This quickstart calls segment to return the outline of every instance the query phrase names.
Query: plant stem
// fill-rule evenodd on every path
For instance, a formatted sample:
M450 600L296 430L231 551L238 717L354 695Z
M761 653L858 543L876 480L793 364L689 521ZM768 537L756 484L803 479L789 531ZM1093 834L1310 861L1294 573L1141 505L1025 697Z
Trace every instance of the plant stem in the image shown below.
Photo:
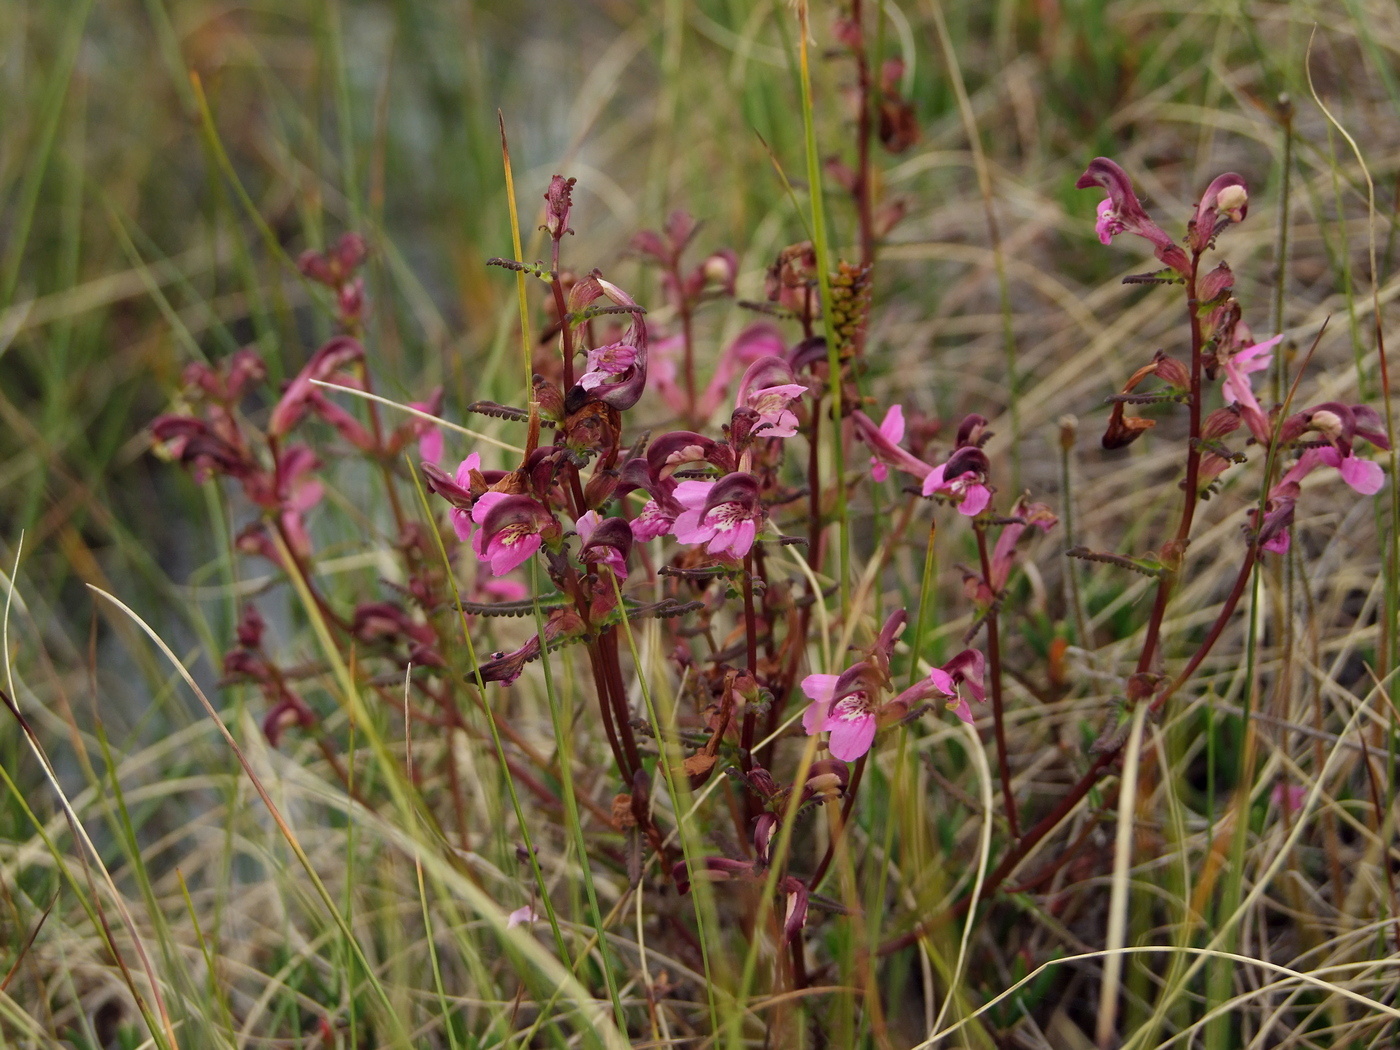
M1082 800L1116 759L1123 745L1119 745L1099 753L1091 766L1051 811L1021 837L984 882L981 899L988 900L1019 864ZM1152 702L1151 714L1157 715L1165 703L1195 672L1218 640L1242 596L1257 558L1257 544L1252 543L1230 593L1203 643L1180 674ZM914 944L946 917L940 914L918 925L910 931L886 942L877 949L876 955L885 956ZM955 911L967 905L965 899L954 906Z
M992 596L985 619L987 634L987 654L995 737L1000 777L1009 829L1012 839L1019 838L1019 825L1009 766L1004 727L1002 678L997 603L1000 597L993 590L992 575L984 528L974 526L984 583Z
M1203 339L1197 302L1197 276L1201 253L1193 251L1190 274L1187 279L1187 307L1191 338L1191 352L1188 444L1182 513L1174 540L1176 561L1183 559L1199 497L1200 436L1201 432L1202 404ZM1160 577L1157 591L1136 669L1139 674L1148 671L1156 654L1163 620L1178 569L1171 568Z

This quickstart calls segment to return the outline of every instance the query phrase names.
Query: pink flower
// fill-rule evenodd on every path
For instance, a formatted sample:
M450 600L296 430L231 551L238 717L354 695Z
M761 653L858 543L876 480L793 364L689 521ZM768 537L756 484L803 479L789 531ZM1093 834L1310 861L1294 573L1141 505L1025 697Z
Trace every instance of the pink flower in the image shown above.
M735 473L717 481L690 480L677 483L674 498L686 509L676 517L672 531L680 543L692 545L705 544L708 553L740 559L749 553L765 516L758 495L758 481L749 474Z
M304 515L323 499L324 487L313 473L321 464L309 447L298 444L287 447L279 459L275 482L280 504L280 520L291 549L301 558L311 554L311 542L305 526Z
M1115 210L1112 198L1106 198L1097 205L1095 230L1102 244L1107 245L1111 244L1113 237L1125 231L1125 227Z
M895 404L887 413L883 422L878 426L860 410L853 411L850 416L857 435L871 450L872 472L878 482L888 476L887 467L893 467L924 481L934 469L898 445L904 435L904 420L901 406Z
M797 418L788 407L807 392L807 387L797 381L788 362L775 355L765 355L757 359L749 366L741 380L738 397L738 407L748 407L759 414L751 432L756 436L767 438L787 438L797 434Z
M439 463L444 453L444 439L441 428L437 425L426 420L415 418L412 425L419 435L418 450L421 461L434 464ZM440 408L440 398L427 402L411 402L410 407L426 413L436 414Z
M630 408L638 401L647 383L648 367L648 331L637 303L626 292L605 280L596 272L576 282L569 292L567 302L569 313L576 315L604 297L630 313L631 320L620 341L589 351L588 360L589 369L578 383L600 400L620 411Z
M620 582L628 578L627 561L634 537L629 523L620 518L601 519L596 511L591 510L580 516L575 526L581 540L580 558L586 563L592 562L608 566Z
M994 592L1001 592L1009 578L1017 542L1028 527L1036 526L1046 533L1058 523L1058 519L1044 503L1029 503L1024 495L1019 497L1011 512L1012 521L1004 526L993 551L990 564L992 578L989 582Z
M708 419L725 400L736 375L755 361L765 356L781 357L787 349L779 329L767 322L758 322L742 330L722 354L710 381L697 398L694 415L699 419ZM684 390L680 388L677 362L683 352L683 340L678 336L672 336L658 342L654 348L653 385L675 412L685 412L689 408Z
M1136 196L1126 172L1112 160L1101 157L1095 159L1076 183L1077 188L1083 189L1098 185L1108 193L1108 198L1098 205L1095 228L1101 242L1107 244L1118 234L1126 232L1140 236L1151 242L1158 260L1185 276L1190 273L1190 263L1186 254L1167 234L1150 219Z
M1225 376L1222 386L1222 393L1226 401L1238 405L1241 416L1258 442L1268 445L1272 436L1267 416L1253 394L1248 376L1269 367L1272 351L1282 338L1281 334L1268 340L1243 348L1225 360L1221 366Z
M364 351L360 343L347 336L339 336L330 340L314 353L305 366L289 385L270 415L267 429L270 436L280 437L292 428L302 417L317 390L312 380L326 381L341 368L353 361L363 357Z
M533 905L527 905L510 912L507 917L507 929L523 925L532 925L541 919Z
M478 582L476 589L483 595L493 601L508 602L516 602L526 600L529 596L529 589L519 581L506 579L491 579Z
M985 509L991 498L991 490L985 483L988 465L985 454L976 446L966 446L956 450L948 462L931 469L923 483L922 494L927 497L943 492L957 504L959 512L966 516L975 516Z
M1276 487L1276 491L1291 482L1296 484L1319 466L1333 467L1340 472L1344 481L1361 495L1374 495L1384 486L1384 473L1379 464L1350 454L1345 456L1333 446L1306 449L1298 460L1285 474Z
M878 429L879 433L892 445L898 446L905 434L905 422L901 405L895 403L888 410ZM880 459L872 455L870 459L872 478L877 482L884 482L888 476L888 467Z
M940 667L932 668L927 676L892 700L889 706L911 711L932 699L939 698L944 700L946 708L967 725L973 723L971 708L963 694L964 684L971 699L984 702L983 678L985 667L985 658L979 650L965 649Z
M667 534L672 531L676 521L676 516L669 513L658 504L653 498L647 502L636 516L631 520L630 525L634 538L640 542L645 542Z
M519 566L540 549L542 542L541 530L548 524L553 525L553 520L545 509L528 496L514 495L491 491L477 499L472 509L472 520L483 528L472 537L472 548L480 560L486 563L493 575L500 576Z
M803 716L803 724L809 736L824 730L830 733L829 748L833 756L844 761L854 761L869 750L876 734L877 720L870 695L864 690L857 690L837 700L833 695L840 676L824 674L812 674L803 679L800 687L812 702Z
M625 343L619 342L592 349L587 352L587 371L578 379L578 385L591 391L613 380L614 377L625 374L635 363L638 351L636 347Z
M758 412L760 417L753 433L765 438L784 438L796 436L798 421L796 416L788 407L807 392L807 387L794 383L771 386L754 391L747 396L747 406Z

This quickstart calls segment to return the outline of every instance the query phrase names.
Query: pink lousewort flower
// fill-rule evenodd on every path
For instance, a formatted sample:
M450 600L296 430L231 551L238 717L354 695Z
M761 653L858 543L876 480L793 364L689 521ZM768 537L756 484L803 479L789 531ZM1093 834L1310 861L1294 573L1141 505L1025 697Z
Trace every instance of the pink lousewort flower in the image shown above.
M675 526L676 516L665 509L654 499L647 502L629 524L635 540L643 543L670 533Z
M1253 394L1248 376L1269 367L1273 349L1283 339L1281 334L1268 340L1245 347L1225 359L1220 365L1224 374L1222 393L1227 402L1236 404L1244 421L1257 441L1266 445L1271 441L1271 428L1266 414Z
M529 496L488 492L475 501L472 511L472 521L482 528L472 537L472 549L489 568L493 575L501 576L522 564L542 546L542 531L551 526L558 529L547 510Z
M672 531L680 543L691 545L705 544L708 553L741 559L748 554L765 520L765 512L758 498L758 482L751 474L735 473L715 482L696 480L682 481L676 485L675 498L685 509L675 520Z
M1012 521L1004 526L991 556L991 588L998 593L1004 588L1009 577L1016 545L1024 531L1033 525L1046 533L1058 523L1058 519L1045 504L1029 502L1024 495L1019 497L1011 512Z
M629 311L631 320L621 339L615 343L589 352L589 369L579 383L597 398L619 411L625 411L637 403L647 384L648 370L648 330L642 316L643 312L633 297L595 272L576 282L569 292L567 302L570 313L577 314L603 298Z
M1192 248L1199 252L1208 248L1219 231L1229 224L1242 222L1247 213L1248 195L1244 180L1237 173L1227 172L1215 178L1202 196L1195 214L1188 227L1188 239Z
M1101 157L1094 160L1076 183L1077 188L1083 189L1098 185L1110 195L1097 207L1096 233L1103 244L1108 245L1116 235L1126 232L1140 236L1151 242L1158 259L1184 276L1190 274L1190 263L1183 249L1149 218L1138 199L1126 172L1112 160Z
M967 698L963 694L963 686L971 698L979 702L985 702L984 682L985 658L979 649L965 649L940 667L931 668L927 676L897 696L889 706L912 712L920 705L934 699L941 699L948 710L965 723L972 724L974 720Z
M992 493L986 482L989 466L986 455L976 446L965 446L957 449L947 462L932 468L924 480L921 493L927 497L941 493L952 499L956 504L960 513L968 517L978 515L990 502Z
M614 380L616 376L621 376L634 366L637 356L637 347L619 342L589 350L587 354L587 371L578 379L578 385L590 391Z
M850 416L857 435L871 450L872 474L877 481L883 481L888 475L887 467L893 467L922 481L928 478L933 468L900 446L899 442L903 440L905 424L901 405L894 405L888 411L882 423L878 426L860 410L853 411Z
M1337 469L1346 483L1361 495L1375 495L1384 485L1384 473L1379 464L1352 454L1344 455L1337 449L1331 446L1306 449L1298 460L1284 475L1279 484L1281 486L1291 482L1296 484L1318 467L1325 466Z
M341 368L364 355L363 347L358 341L347 336L339 336L330 340L315 352L304 368L291 382L270 415L267 431L270 436L280 437L292 428L303 416L317 390L312 380L326 381Z
M698 395L695 414L699 420L709 419L727 398L730 387L737 375L758 359L767 356L782 356L786 351L786 346L778 329L770 323L758 322L742 330L722 353L711 378L704 391ZM686 395L680 384L678 363L683 352L683 340L678 336L671 336L656 343L651 383L673 411L680 413L689 410Z
M738 406L751 409L759 415L751 431L755 437L770 438L787 438L797 434L798 419L789 407L807 392L807 387L797 381L789 365L781 357L766 355L753 362L746 371L740 384L737 400Z
M823 731L830 732L828 746L833 756L844 761L854 761L866 753L872 746L878 725L874 699L867 689L856 689L837 699L836 694L838 684L845 675L813 674L803 679L801 686L804 693L812 702L803 716L803 726L809 736Z
M279 457L275 481L277 494L280 502L279 515L284 533L293 552L299 557L307 557L311 552L311 543L305 526L304 515L323 499L324 485L314 477L314 471L320 466L320 462L310 448L304 445L291 445Z
M634 537L630 523L620 518L601 519L596 511L589 511L579 517L575 526L582 542L579 556L584 562L606 565L621 583L628 576L627 563Z

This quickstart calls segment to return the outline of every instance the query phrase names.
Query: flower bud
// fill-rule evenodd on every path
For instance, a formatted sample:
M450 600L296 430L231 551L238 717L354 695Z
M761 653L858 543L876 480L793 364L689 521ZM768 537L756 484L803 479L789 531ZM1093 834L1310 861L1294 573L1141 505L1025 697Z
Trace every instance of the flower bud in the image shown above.
M550 185L545 195L546 207L546 222L544 228L554 240L560 240L566 234L573 233L568 224L572 204L571 193L576 182L574 178L567 178L556 174L551 180Z
M824 759L812 763L805 782L802 797L804 803L813 799L824 802L843 797L849 783L850 776L848 764L835 759Z
M726 249L713 253L707 257L701 267L702 274L707 284L717 286L729 295L734 295L738 269L737 255L731 250Z
M1217 194L1216 204L1219 211L1227 215L1231 221L1237 223L1243 220L1247 211L1248 195L1245 185L1240 184L1228 186Z
M1227 292L1233 287L1234 279L1232 271L1228 264L1222 261L1219 265L1210 271L1202 278L1198 288L1198 298L1203 303L1210 303Z
M1213 411L1207 416L1202 425L1201 437L1203 441L1215 441L1233 432L1243 424L1238 410L1233 405Z
M1156 376L1178 390L1190 389L1190 375L1185 365L1159 350L1154 357L1154 372Z
M248 604L244 609L237 627L237 638L240 645L246 648L256 648L260 646L265 626L263 619L254 605Z

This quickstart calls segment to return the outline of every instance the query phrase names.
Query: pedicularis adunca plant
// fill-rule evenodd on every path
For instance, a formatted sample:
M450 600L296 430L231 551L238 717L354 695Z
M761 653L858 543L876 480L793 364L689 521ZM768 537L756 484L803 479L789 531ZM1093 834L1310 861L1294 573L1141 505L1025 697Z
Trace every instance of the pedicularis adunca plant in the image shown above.
M763 319L748 326L712 363L696 338L696 314L735 295L736 253L719 249L695 261L696 224L682 212L632 242L659 277L663 325L598 269L570 274L563 266L574 180L555 176L544 199L550 262L494 261L541 284L549 318L526 408L476 401L471 410L519 422L522 450L503 459L495 446L460 449L447 466L436 391L401 426L386 428L372 400L357 415L335 391L373 392L361 334L363 241L350 234L329 252L304 256L302 273L331 290L340 329L256 418L241 407L266 376L252 350L187 373L188 410L154 422L161 446L200 476L228 478L256 511L237 545L296 578L365 687L399 711L406 674L411 716L446 733L483 734L467 705L490 718L508 774L555 813L562 770L511 721L510 692L532 664L567 646L585 655L588 702L611 761L602 800L596 776L580 784L591 863L626 868L634 882L686 892L699 880L746 883L745 937L781 944L770 987L805 987L832 940L813 936L819 923L841 923L858 904L821 893L870 763L933 718L957 718L989 736L1001 788L1002 851L982 890L987 898L1116 764L1125 734L1109 729L1084 759L1080 779L1028 827L1020 819L1007 744L1002 623L1019 541L1058 522L1050 506L1000 491L982 414L960 420L941 454L931 456L927 421L908 429L902 405L876 410L860 392L877 221L864 155L860 172L844 174L861 219L862 260L831 267L831 303L821 303L818 255L805 242L783 250L767 275ZM1157 587L1133 667L1121 667L1122 716L1140 703L1159 713L1217 643L1261 556L1286 550L1303 477L1329 467L1360 493L1375 493L1384 480L1359 443L1388 448L1379 415L1367 406L1324 403L1299 412L1261 404L1250 383L1281 338L1255 339L1233 294L1230 266L1203 262L1249 205L1244 180L1229 173L1210 182L1179 244L1147 216L1121 167L1100 157L1077 184L1107 190L1096 224L1102 242L1127 232L1148 240L1163 268L1129 280L1175 284L1183 293L1191 356L1146 358L1113 403L1102 444L1122 448L1154 424L1128 413L1129 405L1176 402L1187 412L1179 514L1152 556L1077 548L1069 553L1150 574ZM852 544L845 494L867 486L896 492L900 534L923 503L943 530L967 530L976 565L962 571L970 626L951 659L927 660L928 609L919 609L909 644L905 609L875 611L869 586L849 595L837 543ZM319 453L297 434L318 419L383 479L401 577L351 608L337 608L319 586L312 515L323 494ZM1179 667L1164 657L1163 621L1188 559L1196 510L1251 446L1266 462L1264 487L1243 528L1238 578L1204 639ZM249 604L224 670L267 696L265 730L273 745L291 728L311 735L350 788L339 743ZM454 747L441 749L452 797L435 809L457 848L473 846ZM960 905L937 915L886 913L877 957L909 944ZM686 899L653 893L656 918L701 965ZM404 450L416 444L419 475L437 499L437 521L421 525ZM497 651L497 616L535 617L523 640ZM849 644L820 666L817 615ZM678 829L690 795L712 785L693 835ZM643 630L671 670L638 661ZM682 429L631 426L632 416L671 417ZM826 804L841 810L819 826L809 811ZM823 455L835 429L842 456Z

